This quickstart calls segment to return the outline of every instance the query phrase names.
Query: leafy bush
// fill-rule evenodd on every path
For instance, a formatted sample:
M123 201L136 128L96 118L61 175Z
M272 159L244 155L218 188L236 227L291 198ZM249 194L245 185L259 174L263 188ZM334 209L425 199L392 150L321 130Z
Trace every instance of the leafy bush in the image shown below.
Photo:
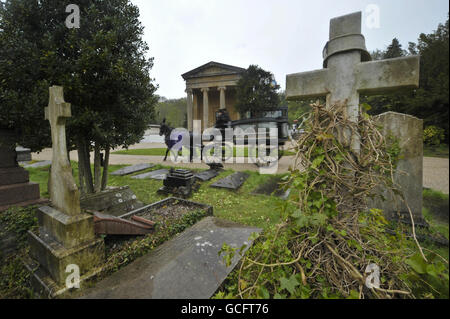
M427 145L439 146L441 143L445 138L444 129L438 127L433 125L432 125L425 128L423 133L424 143Z

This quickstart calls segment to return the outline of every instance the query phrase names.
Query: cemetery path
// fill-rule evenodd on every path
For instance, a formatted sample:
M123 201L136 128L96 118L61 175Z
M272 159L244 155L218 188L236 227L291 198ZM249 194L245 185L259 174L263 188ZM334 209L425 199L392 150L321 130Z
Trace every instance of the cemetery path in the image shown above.
M424 157L423 164L423 187L429 188L440 191L445 194L449 194L449 158L444 158Z
M449 158L444 158L424 157L423 162L423 187L430 188L449 195ZM160 164L166 166L174 166L188 168L208 169L209 167L203 163L174 163L169 160L163 163L163 156L157 156L123 155L115 154L110 154L110 164L114 165L127 164L131 165L143 163L147 163ZM236 171L258 171L259 169L256 165L249 163L237 164L225 164L225 169L232 169ZM278 169L278 173L286 173L294 157L292 156L283 156L279 162ZM40 154L34 153L32 155L33 160L51 160L52 156L52 149L44 149ZM141 143L129 147L130 149L145 148L160 148L165 147L164 144L156 143ZM78 161L77 151L71 151L70 156L71 160ZM91 160L93 163L93 154L91 154Z

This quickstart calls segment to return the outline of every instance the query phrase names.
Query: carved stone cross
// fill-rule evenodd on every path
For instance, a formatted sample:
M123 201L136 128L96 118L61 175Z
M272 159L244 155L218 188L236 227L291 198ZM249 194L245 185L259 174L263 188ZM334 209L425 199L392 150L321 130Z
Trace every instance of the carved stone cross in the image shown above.
M344 16L335 18L330 21L329 40L323 51L324 69L287 75L286 84L286 98L292 100L302 98L310 98L326 96L327 106L347 101L347 116L352 121L357 122L359 114L359 94L378 94L403 87L418 87L419 81L419 56L411 56L385 60L369 62L371 58L365 47L365 39L361 32L361 11ZM346 143L350 144L352 151L356 154L360 154L360 140L357 134L351 135L347 131Z
M63 91L63 87L57 86L52 86L49 90L49 105L45 109L45 118L50 121L52 140L52 161L50 178L49 183L49 192L53 207L64 213L73 216L80 214L79 192L72 174L72 169L68 159L66 141L65 123L67 118L71 117L71 108L70 103L64 102Z

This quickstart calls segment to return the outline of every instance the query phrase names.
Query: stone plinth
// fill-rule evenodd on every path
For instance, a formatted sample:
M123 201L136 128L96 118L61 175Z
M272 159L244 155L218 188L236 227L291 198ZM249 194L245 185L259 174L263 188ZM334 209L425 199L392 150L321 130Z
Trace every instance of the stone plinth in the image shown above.
M22 167L18 166L17 160L17 155L15 149L15 136L11 130L0 130L0 211L5 210L12 206L24 206L36 204L41 204L47 201L40 198L39 184L29 182L29 173Z
M399 187L404 196L407 203L412 212L415 223L425 225L422 213L423 169L423 121L415 117L410 115L391 112L387 112L375 117L375 119L382 128L382 134L392 142L397 143L401 150L394 176L394 181ZM387 200L377 199L370 205L375 208L382 209L389 219L400 219L405 222L410 223L410 217L408 209L403 200L398 196L394 196L388 191L383 189L379 191Z

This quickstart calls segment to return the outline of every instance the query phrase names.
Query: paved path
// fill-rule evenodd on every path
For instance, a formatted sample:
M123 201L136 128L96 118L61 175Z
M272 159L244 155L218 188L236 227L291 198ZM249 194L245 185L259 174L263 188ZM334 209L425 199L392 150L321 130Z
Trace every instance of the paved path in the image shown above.
M423 186L437 190L449 195L449 158L444 158L424 157L423 166ZM159 164L167 166L188 167L192 168L207 169L207 165L203 163L174 163L168 159L165 163L162 156L150 156L128 155L111 154L110 159L110 164L114 165L121 164L129 164L131 165L143 163L148 163ZM225 169L232 169L236 171L258 171L259 169L254 163L237 163L235 164L225 164ZM278 173L286 173L293 160L294 156L283 156L278 164ZM44 149L40 154L32 153L33 160L51 160L52 156L51 149ZM129 149L152 148L165 148L165 144L155 143L141 143L129 147ZM70 154L71 160L78 161L77 152L73 150ZM90 159L93 163L93 152Z

